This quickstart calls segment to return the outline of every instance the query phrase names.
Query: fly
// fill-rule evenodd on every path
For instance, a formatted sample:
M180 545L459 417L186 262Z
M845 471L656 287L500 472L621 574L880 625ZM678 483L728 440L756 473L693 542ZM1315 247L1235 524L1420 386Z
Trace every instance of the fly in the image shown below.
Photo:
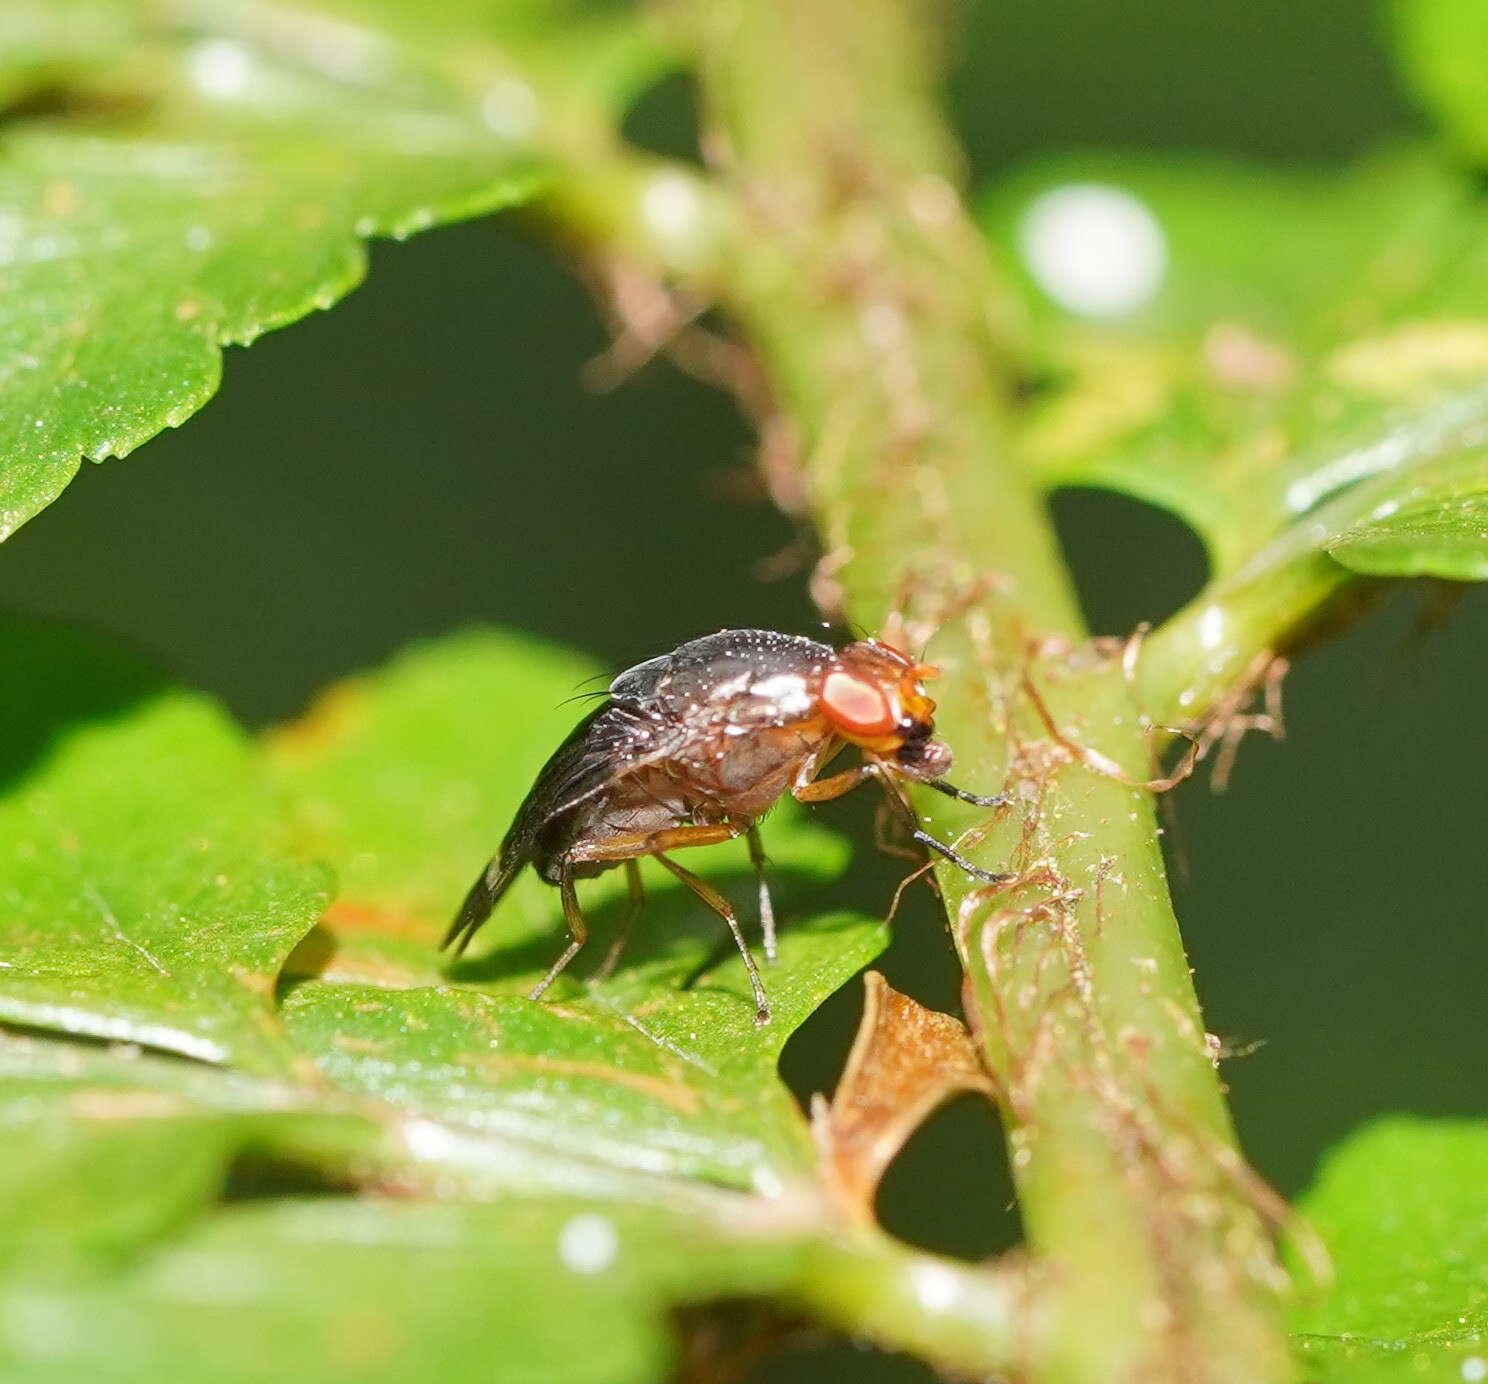
M768 1022L769 1008L759 971L733 908L717 890L669 857L672 851L746 837L757 884L765 957L775 959L775 921L756 821L786 792L805 804L842 796L869 779L919 781L953 798L990 808L1005 800L964 792L943 779L953 762L950 747L933 737L933 704L922 684L939 671L873 639L836 648L808 638L760 630L725 630L623 671L609 686L607 700L578 725L541 770L495 856L469 892L442 945L460 955L526 865L559 890L570 941L530 995L539 999L588 939L574 883L624 864L631 898L624 926L601 972L607 974L644 899L637 860L652 856L727 924L753 986L757 1023ZM914 824L913 837L978 879L997 883L1004 879L973 864ZM821 778L821 772L845 744L860 749L861 763Z

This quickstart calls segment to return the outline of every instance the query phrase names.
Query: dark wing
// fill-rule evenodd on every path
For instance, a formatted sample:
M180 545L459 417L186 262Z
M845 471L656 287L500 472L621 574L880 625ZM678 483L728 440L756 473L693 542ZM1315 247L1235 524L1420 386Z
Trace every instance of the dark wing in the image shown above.
M620 776L666 756L676 746L677 731L625 704L609 702L581 721L544 766L517 813L499 851L472 886L441 945L460 956L522 870L537 858L541 835L547 828L603 791Z

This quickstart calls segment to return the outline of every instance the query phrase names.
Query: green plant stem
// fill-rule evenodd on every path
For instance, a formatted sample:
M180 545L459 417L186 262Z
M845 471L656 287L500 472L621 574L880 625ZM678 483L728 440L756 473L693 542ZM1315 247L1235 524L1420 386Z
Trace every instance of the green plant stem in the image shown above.
M1254 679L1268 656L1284 651L1350 581L1353 575L1322 552L1310 551L1267 562L1233 580L1212 586L1150 636L1142 648L1137 667L1137 696L1144 712L1159 727L1201 727L1239 691L1255 691Z
M810 1244L804 1255L797 1294L802 1304L821 1317L888 1348L907 1351L942 1368L982 1376L1012 1373L1040 1330L1024 1273L1019 1269L974 1266L905 1249L884 1237L856 1232L822 1236Z
M933 652L948 674L941 725L962 756L961 777L981 789L1005 780L1018 801L975 849L979 860L1016 869L1017 884L994 894L952 869L939 876L968 976L968 1008L1003 1093L1013 1165L1030 1244L1049 1276L1050 1333L1034 1372L1047 1380L1262 1381L1287 1374L1276 1317L1277 1270L1232 1135L1164 883L1151 796L1081 762L1076 741L1143 778L1147 752L1122 670L1089 652L1040 500L1007 444L1002 387L1006 357L997 286L953 187L954 149L934 115L923 25L895 0L718 0L686 17L695 25L711 147L735 199L740 226L722 293L764 369L828 551L823 569L856 619L881 627L897 606L926 628L945 621ZM964 807L925 802L932 824L952 833L977 821ZM1053 735L1023 679L1040 686Z

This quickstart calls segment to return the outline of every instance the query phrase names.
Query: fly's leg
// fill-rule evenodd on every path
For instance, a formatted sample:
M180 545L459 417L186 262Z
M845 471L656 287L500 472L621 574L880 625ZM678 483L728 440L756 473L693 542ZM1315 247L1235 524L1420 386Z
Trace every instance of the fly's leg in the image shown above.
M570 942L543 978L529 993L528 999L536 1001L541 997L587 941L588 931L579 906L574 883L571 860L565 857L560 866L559 887L563 910L570 937Z
M961 789L942 779L924 781L926 786L954 799L982 807L1001 807L1009 801L1009 796L1006 792L993 795L977 795Z
M657 854L656 859L695 894L704 903L723 918L729 928L747 970L756 1003L755 1026L761 1026L769 1021L770 1011L760 975L731 905L720 893L704 881L662 854Z
M921 829L909 801L900 794L900 801L907 813L912 837L954 864L969 876L988 884L1001 884L1012 878L1012 874L991 872L972 863L952 848ZM1010 799L1006 793L988 796L973 794L958 788L944 780L928 780L925 785L951 798L983 807L1001 807Z
M758 888L759 910L764 950L767 962L775 962L777 955L775 916L766 871L766 861L757 826L750 826L747 835L751 863L755 872Z
M795 783L790 791L797 801L808 804L829 801L846 794L871 778L882 776L880 766L872 761L866 761L850 769L819 779Z
M923 862L921 854L912 850L904 843L902 834L895 834L891 829L897 825L902 831L904 814L902 809L896 812L897 805L886 792L875 810L873 826L873 839L875 847L885 855L912 862L921 867Z
M652 832L629 833L587 845L581 844L571 849L568 858L576 862L616 862L654 855L658 856L664 851L722 843L740 835L746 828L730 823L699 825L685 825Z
M958 853L952 848L915 825L912 829L913 839L922 843L948 860L970 876L987 884L1001 884L1013 878L1012 874L991 872L974 864Z
M622 862L626 863L630 900L620 932L593 980L602 982L612 974L645 897L637 862L640 857L655 856L675 874L680 868L663 859L661 851L716 844L735 838L744 830L742 826L730 823L681 826L658 831L629 833L599 842L573 847L565 859L568 864L579 862ZM541 993L577 950L574 943L535 993ZM573 931L573 919L565 902L565 914Z
M633 858L626 860L625 865L628 894L628 904L617 935L600 967L596 970L591 978L592 983L600 983L610 978L644 904L645 894L637 860Z
M987 884L999 884L1011 879L1011 875L992 872L974 864L952 848L922 829L913 807L898 782L886 776L881 776L887 802L902 812L913 839L926 846L954 864L970 876ZM977 799L940 781L931 781L926 785L963 800L977 801L982 805L993 805L990 799Z

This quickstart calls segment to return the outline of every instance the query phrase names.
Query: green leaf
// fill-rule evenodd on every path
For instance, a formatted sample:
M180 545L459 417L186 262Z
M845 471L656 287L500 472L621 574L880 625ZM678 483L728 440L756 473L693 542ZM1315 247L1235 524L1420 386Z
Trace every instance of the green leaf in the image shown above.
M1391 0L1396 56L1414 93L1457 147L1478 162L1488 159L1488 10L1474 0Z
M146 1247L172 1235L217 1200L235 1160L251 1152L285 1168L308 1167L332 1154L375 1159L383 1134L367 1113L338 1107L333 1096L218 1068L116 1049L0 1034L0 1186L8 1210L0 1230L0 1282L23 1278L59 1281L116 1271Z
M0 134L0 202L7 206L0 260L0 538L55 498L85 458L120 457L165 427L181 423L216 392L222 350L332 303L360 281L366 264L362 241L373 235L403 236L435 223L489 211L527 197L538 184L530 154L492 129L478 98L426 64L407 63L388 38L301 12L205 6L205 26L138 23L131 41L88 96L95 118L13 120ZM30 62L45 76L47 63L33 50Z
M1328 543L1328 552L1344 565L1361 574L1376 576L1424 576L1467 581L1488 580L1488 458L1476 451L1451 464L1418 471L1404 496L1384 502L1370 516Z
M7 625L1 630L8 674L0 683L0 713L7 732L0 806L0 1021L159 1047L260 1072L285 1070L295 1060L274 1008L274 985L284 959L319 916L328 894L325 872L282 855L271 797L245 737L205 698L167 687L128 660L45 628Z
M797 1256L786 1237L725 1241L684 1217L562 1202L511 1202L496 1206L407 1204L325 1199L237 1206L214 1217L119 1281L62 1292L28 1284L8 1292L0 1349L7 1379L213 1384L283 1376L314 1383L428 1380L473 1384L642 1384L668 1375L672 1351L661 1304L778 1287L791 1279Z
M0 8L0 104L7 104L30 93L65 80L80 71L95 70L116 56L138 37L141 16L136 8L123 5L117 0L52 0L48 3L10 3Z
M627 105L651 83L679 65L679 55L663 25L649 22L645 7L630 0L505 0L441 0L437 4L413 6L402 0L319 0L317 10L389 35L409 54L448 74L456 84L474 88L484 103L486 119L495 127L521 130L532 121L539 144L552 125L569 120L616 129Z
M390 1202L327 1195L212 1206L230 1165L246 1156L286 1170L297 1165L396 1178L376 1107L351 1108L332 1092L280 1086L219 1069L0 1035L0 1183L9 1209L0 1233L0 1371L7 1380L247 1380L270 1370L305 1379L644 1380L663 1374L672 1348L662 1313L673 1304L716 1295L778 1291L795 1277L802 1248L818 1230L808 1204L795 1217L743 1197L708 1205L675 1186L666 1202L626 1203L507 1197L491 1205ZM416 1140L409 1121L406 1157L435 1145L426 1127ZM461 1186L442 1172L402 1187Z
M326 691L304 718L265 737L269 761L283 788L291 828L304 854L335 863L342 888L330 926L369 940L379 934L389 940L389 964L401 939L413 943L401 953L412 969L386 977L394 984L433 980L439 968L436 947L466 890L489 858L537 771L586 709L573 696L603 685L590 660L513 632L475 631L412 647L376 674L350 680ZM548 890L531 877L501 917L536 907L546 931L551 925ZM346 979L374 979L351 971Z
M773 1020L756 1030L747 980L737 959L715 969L689 990L676 990L683 968L649 967L597 990L588 998L546 1004L452 987L400 991L336 984L307 984L294 989L285 1006L290 1030L335 1086L382 1099L443 1124L497 1134L612 1167L775 1192L806 1177L814 1161L805 1122L774 1068L785 1039L824 999L877 954L884 942L882 928L864 920L837 916L783 938L779 960L767 973Z
M1331 1153L1299 1208L1327 1243L1336 1276L1324 1295L1305 1299L1294 1323L1319 1378L1344 1381L1439 1380L1455 1383L1488 1377L1488 1123L1395 1117L1364 1128Z
M1416 473L1472 450L1488 408L1488 203L1470 182L1418 158L1392 157L1334 176L1286 174L1215 162L1102 158L1062 162L1015 179L988 204L988 226L1003 241L1016 240L1032 199L1056 186L1093 183L1132 196L1154 218L1166 245L1167 268L1152 297L1109 319L1085 319L1045 298L1029 276L1048 385L1026 409L1025 445L1051 485L1088 484L1123 490L1173 510L1200 532L1221 580L1284 536L1316 553L1383 505L1427 498Z
M0 1235L0 1274L51 1277L110 1262L169 1234L212 1199L222 1182L226 1160L224 1131L219 1121L189 1118L119 1119L117 1115L130 1101L77 1094L70 1103L49 1090L43 1098L0 1104L6 1151L0 1159L0 1191L8 1211ZM132 1093L138 1108L160 1110L164 1098L149 1091Z
M63 1040L0 1035L0 1128L15 1130L17 1151L33 1135L78 1148L111 1137L143 1146L156 1138L164 1151L153 1167L171 1167L169 1148L186 1127L209 1146L213 1167L247 1169L250 1189L266 1181L271 1190L370 1188L425 1195L494 1199L514 1194L604 1197L624 1205L659 1205L708 1217L738 1203L738 1197L706 1185L598 1163L490 1129L477 1131L438 1122L393 1104L336 1089L306 1062L291 1079L264 1077L117 1048L83 1047ZM20 1188L46 1174L79 1211L59 1216L37 1207L38 1234L20 1212L0 1232L0 1271L17 1272L22 1254L50 1237L42 1269L109 1266L172 1225L212 1190L207 1169L183 1165L180 1185L146 1189L147 1160L139 1161L139 1215L120 1218L121 1233L112 1233L101 1204L108 1187L108 1159L91 1164L82 1156L48 1170L21 1159L6 1172L0 1150L0 1176ZM117 1191L124 1194L129 1180L121 1167Z

